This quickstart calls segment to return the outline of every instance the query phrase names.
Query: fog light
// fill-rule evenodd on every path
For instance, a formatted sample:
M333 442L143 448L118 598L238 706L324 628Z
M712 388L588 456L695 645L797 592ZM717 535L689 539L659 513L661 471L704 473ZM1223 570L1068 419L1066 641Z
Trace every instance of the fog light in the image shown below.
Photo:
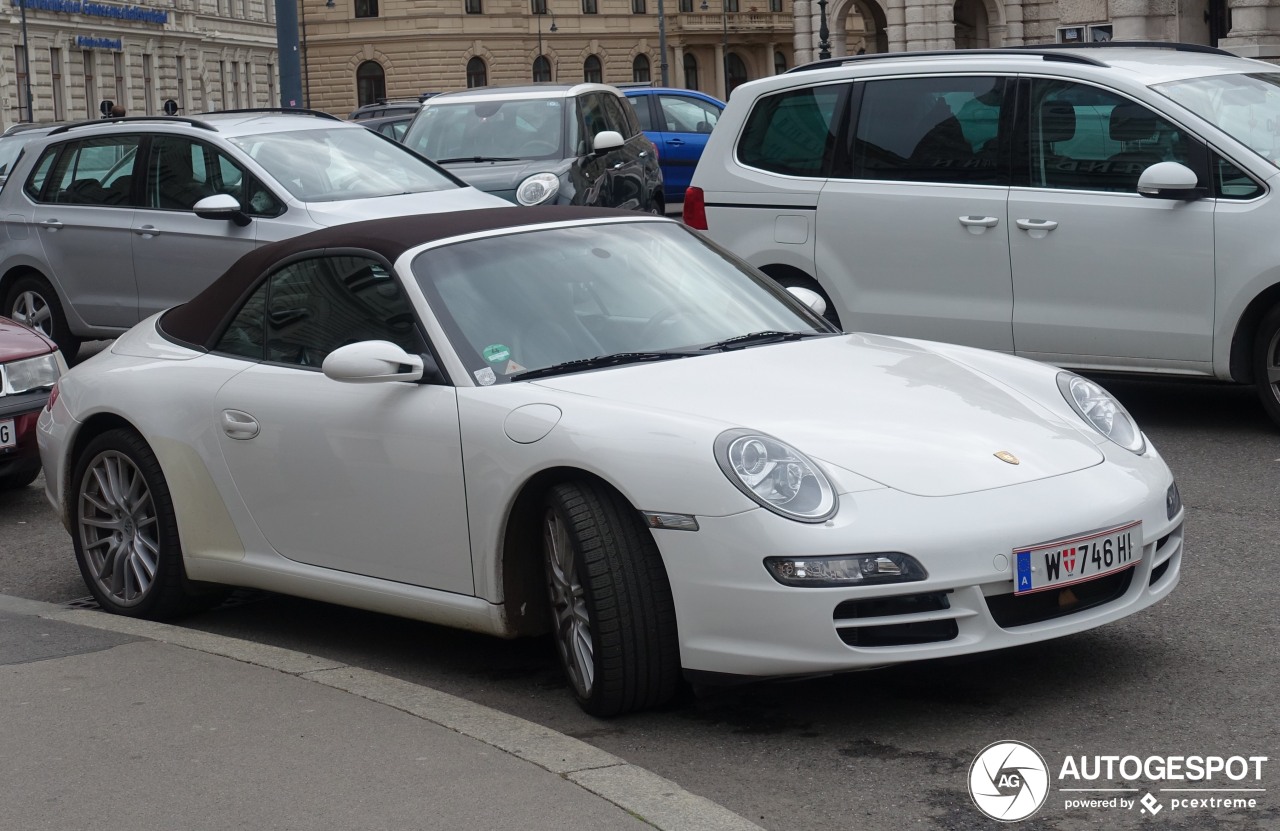
M861 585L918 581L926 579L927 573L920 563L908 555L895 552L801 559L782 557L765 558L764 565L773 578L784 585L802 587L823 587Z
M1166 498L1167 518L1171 520L1175 517L1182 508L1182 502L1179 490L1175 482L1168 487Z

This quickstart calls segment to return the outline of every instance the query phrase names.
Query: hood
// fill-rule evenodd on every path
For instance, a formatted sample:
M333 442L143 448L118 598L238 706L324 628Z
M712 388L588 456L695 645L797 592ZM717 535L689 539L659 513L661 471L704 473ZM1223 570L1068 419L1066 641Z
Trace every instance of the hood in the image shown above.
M0 318L0 364L46 354L56 350L56 344L38 332L26 326L6 318Z
M306 205L308 213L317 224L327 227L351 222L395 216L508 206L507 202L472 187L462 187L436 191L326 202L313 202Z
M843 468L897 490L922 496L944 496L1007 486L1064 474L1099 464L1105 457L1082 425L1064 419L1027 396L932 351L923 345L873 335L847 335L751 348L733 352L540 379L531 383L562 391L681 413L765 432L821 462ZM1020 463L1010 464L994 455L1002 451L1015 455Z
M507 162L488 162L480 163L464 162L441 165L453 174L479 190L500 197L509 202L515 202L515 191L520 182L530 175L541 172L548 172L558 175L562 172L558 166L545 160L536 161L519 160Z

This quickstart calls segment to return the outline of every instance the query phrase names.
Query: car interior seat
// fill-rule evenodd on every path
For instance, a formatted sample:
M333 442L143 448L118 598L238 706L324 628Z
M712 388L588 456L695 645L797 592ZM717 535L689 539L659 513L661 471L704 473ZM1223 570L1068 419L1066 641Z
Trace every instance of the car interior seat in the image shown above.
M1074 159L1061 152L1057 145L1071 140L1075 137L1077 126L1076 110L1072 103L1064 101L1048 101L1040 109L1038 157L1035 161L1037 168L1032 185L1070 189L1077 184Z
M1111 140L1123 144L1125 148L1108 158L1111 176L1123 190L1135 190L1141 173L1148 167L1163 160L1164 154L1155 142L1159 126L1158 117L1144 106L1136 103L1125 102L1117 105L1111 110L1108 127Z

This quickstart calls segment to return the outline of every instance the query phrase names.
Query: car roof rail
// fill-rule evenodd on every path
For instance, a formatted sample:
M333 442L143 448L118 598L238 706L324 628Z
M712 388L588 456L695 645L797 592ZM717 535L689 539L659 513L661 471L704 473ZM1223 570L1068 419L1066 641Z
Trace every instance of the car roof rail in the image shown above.
M306 115L338 121L344 120L327 112L304 108L270 107L262 108L239 108L214 111L206 114L211 115L236 114L249 114L256 113L265 114L274 113Z
M1080 55L1054 51L1038 51L1044 47L1033 45L1028 47L913 51L878 53L846 56L820 60L794 67L788 70L785 74L842 66L848 64L869 61L900 59L912 59L924 57L967 57L973 55L995 55L1008 56L1015 52L1031 55L1037 55L1045 61L1057 61L1100 66L1107 66L1104 62L1087 55Z
M1208 54L1233 57L1240 57L1236 54L1220 48L1206 45L1191 43L1159 41L1124 41L1110 40L1108 41L1069 43L1052 43L1023 46L1009 46L1003 48L1013 50L1029 49L1034 50L1089 49L1124 48L1151 48L1166 49L1184 52Z
M49 136L56 135L80 128L128 122L182 122L201 129L217 132L217 128L207 122L192 118L179 116L155 115L144 115L142 116L127 116L84 121L64 125L51 130Z

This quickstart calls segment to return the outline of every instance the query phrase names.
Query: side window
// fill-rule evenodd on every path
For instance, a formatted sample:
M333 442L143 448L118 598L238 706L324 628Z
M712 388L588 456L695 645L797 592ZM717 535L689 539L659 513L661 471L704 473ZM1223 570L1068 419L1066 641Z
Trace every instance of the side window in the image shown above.
M28 196L37 201L42 201L42 195L46 184L49 180L50 172L61 148L57 147L52 147L45 150L44 154L37 163L25 184L24 189Z
M1031 88L1030 124L1024 153L1031 187L1135 193L1139 176L1148 167L1162 161L1178 161L1195 171L1203 187L1207 155L1204 145L1168 120L1143 105L1097 87L1060 81L1032 80Z
M576 155L585 155L590 152L595 136L608 128L603 106L599 95L593 93L579 96L577 100L579 117L583 132Z
M737 152L739 160L746 165L785 175L806 176L820 176L828 169L835 146L835 113L839 100L848 91L847 83L795 90L762 98L749 116Z
M237 199L246 213L255 216L278 216L285 207L260 182L224 153L208 145L180 136L158 135L152 138L147 165L148 176L143 206L156 209L190 211L201 198L216 194L227 194Z
M653 131L661 128L657 127L653 124L653 120L650 108L650 96L639 96L637 97L628 97L627 100L636 114L641 130L646 131Z
M999 131L1006 82L1004 78L963 76L877 80L865 83L852 147L853 177L860 178L915 182L1002 185L1007 183L1007 175L999 154Z
M1218 198L1245 200L1256 198L1264 193L1264 188L1251 177L1233 163L1222 157L1215 155L1213 160L1214 184L1214 196Z
M424 350L411 308L398 282L380 262L363 256L322 256L295 262L274 272L237 313L217 345L217 351L288 365L319 368L328 353L343 345L370 340L388 340L415 354Z
M140 137L132 135L94 138L68 144L48 172L49 181L42 183L43 201L63 204L76 204L126 206L131 204L132 178ZM35 172L39 176L46 167L43 159ZM34 177L28 186L28 193L35 187Z
M613 130L619 133L624 139L629 138L636 133L632 130L631 122L627 119L624 109L624 105L617 95L602 94L601 99L605 114L606 129Z
M665 123L665 130L673 132L700 133L711 133L720 115L720 110L712 105L697 99L682 96L660 95L659 102Z

